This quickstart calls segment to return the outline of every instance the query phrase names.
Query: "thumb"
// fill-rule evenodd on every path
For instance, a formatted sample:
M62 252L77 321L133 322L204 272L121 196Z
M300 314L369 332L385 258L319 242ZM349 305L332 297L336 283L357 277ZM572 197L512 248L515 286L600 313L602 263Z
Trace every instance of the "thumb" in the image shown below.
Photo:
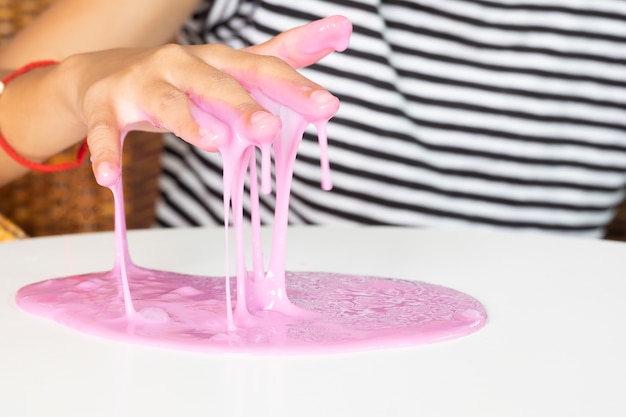
M302 26L297 27L284 32L263 43L246 48L246 51L262 55L271 55L280 58L296 69L310 65L316 62L335 51L344 51L348 46L350 36L352 32L352 23L345 17L337 15L317 20Z

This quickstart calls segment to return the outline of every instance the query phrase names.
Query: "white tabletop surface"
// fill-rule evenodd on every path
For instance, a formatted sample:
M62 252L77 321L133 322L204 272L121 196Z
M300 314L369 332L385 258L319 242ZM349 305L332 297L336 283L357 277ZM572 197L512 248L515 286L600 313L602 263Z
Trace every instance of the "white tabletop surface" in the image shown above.
M319 356L290 357L235 355L206 355L124 344L89 336L19 311L13 297L20 287L43 279L111 269L113 256L113 234L105 233L31 239L0 244L0 417L249 416L479 416L483 417L546 416L626 416L626 244L583 239L483 232L420 230L404 228L297 228L290 229L287 269L338 272L420 280L443 285L468 293L484 303L490 317L485 328L467 337L434 345L393 350ZM131 252L136 263L145 267L205 275L221 275L224 270L223 231L218 228L138 231L130 234Z

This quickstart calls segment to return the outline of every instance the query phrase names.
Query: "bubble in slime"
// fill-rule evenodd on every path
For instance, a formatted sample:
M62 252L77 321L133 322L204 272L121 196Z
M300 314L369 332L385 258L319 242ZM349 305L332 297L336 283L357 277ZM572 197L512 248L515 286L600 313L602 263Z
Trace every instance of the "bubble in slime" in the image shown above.
M111 271L53 279L29 285L19 290L16 298L18 306L27 312L48 318L83 332L121 341L199 352L242 352L260 354L310 354L399 347L444 341L473 333L484 326L487 316L484 307L473 297L452 289L417 281L315 272L293 272L285 270L289 193L297 149L305 129L311 123L317 127L321 151L322 188L331 189L326 138L326 123L337 110L338 102L326 120L312 120L251 87L249 91L258 102L281 119L282 127L274 142L261 143L245 136L240 128L222 132L218 147L223 159L225 229L229 226L228 214L231 208L235 240L236 280L232 281L227 270L226 277L203 277L149 269L135 265L129 256L123 205L122 181L118 180L111 188L115 206L115 264ZM266 271L261 248L256 147L261 149L261 187L263 192L271 192L271 153L273 149L276 202L272 239L272 249ZM346 49L352 26L344 17L334 16L318 21L312 28L321 32L313 41L326 43L311 48L332 47L336 50ZM252 270L247 270L244 249L243 222L243 193L246 174L250 179ZM198 108L192 111L200 124L216 122L208 113Z

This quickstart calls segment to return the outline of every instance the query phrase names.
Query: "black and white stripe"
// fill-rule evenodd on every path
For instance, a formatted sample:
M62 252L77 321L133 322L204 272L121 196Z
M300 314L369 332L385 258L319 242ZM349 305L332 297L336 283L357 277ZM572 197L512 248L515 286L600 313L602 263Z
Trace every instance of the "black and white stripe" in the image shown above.
M319 153L314 130L308 131L300 149L293 182L290 219L292 223L346 223L417 225L440 227L469 226L601 236L617 204L623 199L626 174L626 2L617 0L593 0L572 2L567 0L387 0L337 1L313 0L231 1L217 0L212 8L200 9L182 33L187 42L223 42L237 48L263 41L276 33L326 15L343 14L352 20L355 29L348 51L332 55L302 72L340 97L343 106L329 125L330 152L334 190L326 193L320 189ZM207 155L173 138L164 159L163 198L157 209L161 225L222 223L220 155ZM271 221L271 198L264 202L263 221Z

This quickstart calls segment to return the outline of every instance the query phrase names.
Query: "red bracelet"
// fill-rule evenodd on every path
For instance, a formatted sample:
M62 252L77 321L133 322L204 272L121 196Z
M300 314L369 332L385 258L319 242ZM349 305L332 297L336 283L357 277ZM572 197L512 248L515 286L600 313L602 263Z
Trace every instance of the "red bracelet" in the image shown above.
M43 172L54 172L72 169L79 167L83 162L87 153L87 141L85 137L77 152L75 161L65 162L54 164L43 164L27 160L21 156L9 145L0 132L0 147L14 160L20 164L32 170ZM27 72L36 68L48 66L56 64L56 61L48 60L43 61L36 61L28 64L18 69L4 78L0 84L0 95L8 83L15 78Z

